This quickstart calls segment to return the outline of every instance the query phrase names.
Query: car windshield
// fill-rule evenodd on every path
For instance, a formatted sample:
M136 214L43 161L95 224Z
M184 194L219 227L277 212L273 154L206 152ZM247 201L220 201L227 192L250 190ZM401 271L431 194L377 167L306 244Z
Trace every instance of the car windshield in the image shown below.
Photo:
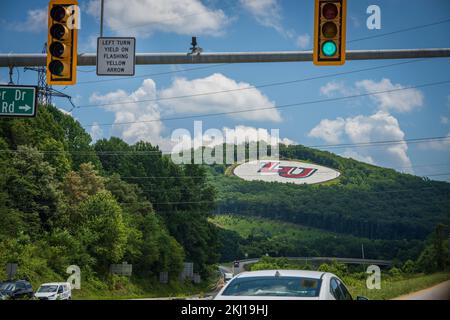
M288 297L318 297L321 286L321 280L299 277L247 277L234 279L222 294L225 296L255 296Z
M37 292L42 293L56 292L58 287L57 285L44 285L40 287Z
M0 291L14 291L15 289L15 284L13 283L4 283L0 285Z

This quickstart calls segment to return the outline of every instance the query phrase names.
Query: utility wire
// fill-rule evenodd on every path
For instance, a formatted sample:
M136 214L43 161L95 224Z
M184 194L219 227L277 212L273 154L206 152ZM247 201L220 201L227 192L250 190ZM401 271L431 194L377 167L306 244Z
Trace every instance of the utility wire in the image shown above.
M165 75L173 74L177 73L214 68L222 66L231 65L231 63L226 63L224 64L219 64L207 66L193 68L189 68L160 73L146 74L138 76L132 77L116 78L95 80L80 82L77 83L77 85L97 83L128 80L139 78L151 77ZM439 21L422 25L414 26L409 28L397 30L392 32L356 39L348 40L347 43L352 43L382 37L418 29L425 28L449 22L449 19ZM312 51L312 48L308 49Z
M97 124L99 123L81 125L84 127L103 126L113 126L126 125L140 123L147 123L167 121L181 120L199 118L214 117L235 114L248 113L265 110L283 109L329 102L334 102L357 98L372 96L380 94L399 92L407 90L444 85L450 83L450 80L446 80L442 81L434 82L401 88L353 95L349 95L341 97L322 99L295 103L269 107L252 108L234 111L202 114L198 115L182 116L176 117L137 121L109 123Z
M450 141L450 136L436 136L434 137L428 137L399 140L390 140L367 142L357 143L335 144L309 145L299 145L308 148L318 149L323 148L339 148L375 146L382 145L391 145L407 143L407 144L416 143L426 143L444 141ZM38 150L37 152L44 154L65 154L86 155L90 155L94 154L102 156L109 156L107 155L115 156L126 155L141 156L154 155L152 154L161 155L165 153L162 151L94 151L96 150L88 151L69 150L47 151ZM0 153L19 153L24 151L3 149ZM191 149L179 152L181 153L190 151ZM287 145L287 149L291 148Z
M372 39L388 36L400 33L407 32L420 29L447 23L450 22L450 19L446 19L444 20L443 20L431 23L420 25L394 31L366 37L358 38L347 41L347 43L351 43L356 42Z
M412 60L404 62L400 62L379 66L366 68L343 72L299 79L287 81L267 83L268 84L252 85L246 87L233 89L206 92L188 95L177 96L138 100L124 100L111 103L95 104L80 106L76 109L89 108L94 108L117 105L142 103L149 102L154 102L170 100L182 99L213 95L227 93L258 89L270 87L281 86L322 79L354 74L364 72L377 70L411 64L424 61L424 58L419 60Z

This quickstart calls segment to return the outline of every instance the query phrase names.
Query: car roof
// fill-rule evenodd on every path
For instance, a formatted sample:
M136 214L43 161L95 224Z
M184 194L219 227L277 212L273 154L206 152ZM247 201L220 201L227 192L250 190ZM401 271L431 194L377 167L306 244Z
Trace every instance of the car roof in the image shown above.
M263 277L274 276L278 273L280 277L301 277L315 279L319 279L323 277L327 272L314 271L304 270L260 270L262 271L257 271L245 272L241 273L237 276L238 278L253 277Z
M45 286L56 285L68 285L68 283L64 282L55 282L53 283L45 283L41 284L41 286Z
M29 281L25 280L7 280L9 281L0 282L0 284L16 283L25 282L25 283L29 283Z

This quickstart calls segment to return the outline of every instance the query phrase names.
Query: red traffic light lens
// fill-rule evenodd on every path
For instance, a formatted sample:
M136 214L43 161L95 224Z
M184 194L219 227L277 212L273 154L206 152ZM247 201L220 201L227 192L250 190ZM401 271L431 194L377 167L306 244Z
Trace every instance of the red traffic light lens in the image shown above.
M50 33L52 37L57 39L61 39L65 36L66 32L66 28L63 25L59 24L54 24L50 29Z
M334 38L337 34L338 33L338 29L335 23L331 22L326 22L322 27L322 31L323 35L327 38Z
M338 14L338 9L336 5L332 3L328 3L323 6L322 13L325 18L330 20L336 18Z
M50 16L55 20L59 22L60 21L61 21L65 18L66 14L66 10L63 6L57 5L52 8L50 12Z
M60 57L64 54L65 48L63 44L59 42L55 42L51 44L49 49L52 56Z
M51 62L50 63L48 67L49 67L49 71L53 74L58 76L62 74L64 70L64 66L62 62L58 60L55 60Z

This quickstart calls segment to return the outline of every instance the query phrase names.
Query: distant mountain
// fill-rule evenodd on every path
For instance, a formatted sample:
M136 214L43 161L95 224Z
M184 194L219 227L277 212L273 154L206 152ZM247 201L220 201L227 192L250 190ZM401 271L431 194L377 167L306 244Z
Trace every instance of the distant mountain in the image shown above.
M226 213L262 217L290 222L335 232L374 239L425 239L438 223L450 224L450 183L439 182L415 176L341 157L332 153L309 148L300 145L280 146L280 155L282 159L294 159L313 163L337 170L342 174L338 179L320 185L297 185L256 181L248 182L230 174L230 167L215 165L211 171L214 176L211 181L218 191L218 205L215 213Z

